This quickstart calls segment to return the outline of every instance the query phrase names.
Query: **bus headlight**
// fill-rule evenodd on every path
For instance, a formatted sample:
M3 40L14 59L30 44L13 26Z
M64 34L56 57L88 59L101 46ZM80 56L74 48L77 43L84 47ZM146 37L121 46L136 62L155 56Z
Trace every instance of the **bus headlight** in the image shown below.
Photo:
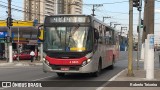
M49 65L49 61L47 60L45 60L45 62L48 66Z
M85 66L87 63L87 61L83 61L82 64L82 66Z
M43 57L43 61L46 61L45 57L44 59Z
M91 60L92 59L88 59L82 62L82 66L84 66L90 62Z
M49 61L44 58L43 57L44 62L48 65L49 65Z
M91 60L92 59L87 59L87 63L89 63Z

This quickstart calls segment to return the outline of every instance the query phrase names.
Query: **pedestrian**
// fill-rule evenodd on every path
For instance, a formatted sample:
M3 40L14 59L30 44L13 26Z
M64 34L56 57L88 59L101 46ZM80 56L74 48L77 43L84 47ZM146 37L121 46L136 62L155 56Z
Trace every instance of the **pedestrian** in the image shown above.
M30 52L31 60L32 63L35 55L35 54L33 50Z

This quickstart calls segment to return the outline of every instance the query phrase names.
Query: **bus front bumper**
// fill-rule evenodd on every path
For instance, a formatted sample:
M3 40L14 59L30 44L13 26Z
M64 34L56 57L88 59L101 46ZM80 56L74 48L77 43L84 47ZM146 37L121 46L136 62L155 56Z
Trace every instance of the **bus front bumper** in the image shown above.
M79 68L79 70L66 70L68 71L64 70L66 71L62 70L53 70L51 66L47 64L43 61L43 71L46 72L51 72L64 73L91 73L96 71L95 67L92 66L95 66L91 64L94 62L91 62L82 67Z

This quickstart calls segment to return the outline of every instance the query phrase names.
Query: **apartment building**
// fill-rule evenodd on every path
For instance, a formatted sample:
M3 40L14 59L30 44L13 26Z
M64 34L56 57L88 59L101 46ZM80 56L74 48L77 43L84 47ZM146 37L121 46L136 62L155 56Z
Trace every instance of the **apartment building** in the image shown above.
M44 19L45 16L48 15L54 15L55 11L55 7L54 3L55 5L55 0L24 0L24 20L35 20L36 19L40 22L38 23L43 23Z
M58 5L59 5L57 9L58 10L58 14L82 14L82 2L83 4L82 0L58 0Z
M32 21L36 19L40 22L38 23L43 23L44 21L45 16L47 16L59 14L82 14L82 0L24 0L24 20L32 20Z

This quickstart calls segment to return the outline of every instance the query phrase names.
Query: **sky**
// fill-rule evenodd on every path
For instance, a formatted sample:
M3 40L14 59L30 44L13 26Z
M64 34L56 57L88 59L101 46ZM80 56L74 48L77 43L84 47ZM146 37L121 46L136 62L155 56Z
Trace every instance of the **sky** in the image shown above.
M121 25L117 25L116 28L119 32L122 26L123 27L128 27L129 21L129 0L83 0L83 14L89 15L92 14L92 10L93 6L88 4L103 4L103 6L95 8L95 17L101 20L104 18L102 17L112 17L110 18L105 19L105 23L110 24L110 22L115 22ZM155 34L156 34L160 33L159 26L160 28L160 0L155 0ZM0 20L5 20L7 18L7 14L6 11L7 11L6 7L1 6L3 5L7 6L7 1L9 0L0 0ZM138 15L137 8L133 8L134 12L133 17L134 15L133 22L133 33L136 34L137 30L136 30L138 22ZM23 10L23 0L12 0L12 7L21 10ZM12 10L12 17L17 20L23 20L23 13L20 11L18 11ZM143 17L143 10L142 12L142 19ZM141 0L143 1L145 0ZM144 6L143 7L144 9Z

